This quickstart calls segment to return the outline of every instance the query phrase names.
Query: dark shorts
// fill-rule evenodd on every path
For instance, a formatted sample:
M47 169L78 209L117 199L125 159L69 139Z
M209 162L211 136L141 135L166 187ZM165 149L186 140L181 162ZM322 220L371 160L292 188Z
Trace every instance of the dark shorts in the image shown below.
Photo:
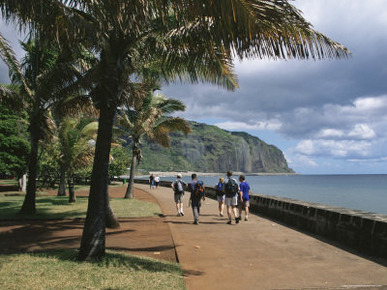
M174 195L174 199L175 203L182 203L183 201L184 193L175 193Z

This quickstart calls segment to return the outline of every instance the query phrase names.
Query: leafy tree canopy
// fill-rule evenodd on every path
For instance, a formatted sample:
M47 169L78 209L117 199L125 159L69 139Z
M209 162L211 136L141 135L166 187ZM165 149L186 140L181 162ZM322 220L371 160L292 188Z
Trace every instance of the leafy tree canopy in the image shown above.
M29 143L25 134L27 127L26 123L20 118L20 114L15 114L9 109L1 105L0 106L0 173L3 177L5 175L19 177L26 172L28 156L30 149Z

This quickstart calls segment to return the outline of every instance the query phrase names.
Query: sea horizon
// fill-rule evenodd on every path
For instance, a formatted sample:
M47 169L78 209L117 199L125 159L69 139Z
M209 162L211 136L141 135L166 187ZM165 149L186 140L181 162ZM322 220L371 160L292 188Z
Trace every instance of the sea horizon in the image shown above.
M283 198L288 198L304 202L310 202L334 207L343 208L365 212L387 215L387 174L298 174L252 175L246 174L246 181L250 184L251 194L258 194ZM226 173L205 173L195 172L207 187L213 187L218 181L220 177L224 177ZM160 175L161 180L173 181L176 177L174 174L168 176ZM187 182L191 179L189 172L178 172L183 175L183 179ZM150 176L142 176L136 178L145 179ZM237 179L238 172L232 176Z

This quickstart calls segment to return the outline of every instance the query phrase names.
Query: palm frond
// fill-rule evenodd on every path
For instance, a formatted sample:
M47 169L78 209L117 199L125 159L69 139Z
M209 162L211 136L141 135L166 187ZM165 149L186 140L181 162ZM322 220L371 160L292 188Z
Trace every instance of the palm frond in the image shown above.
M165 99L165 100L157 105L157 109L158 107L161 111L163 115L165 115L179 111L184 111L186 107L184 103L182 101L175 99Z
M21 84L22 88L22 89L27 95L27 97L31 98L32 93L27 83L21 70L21 66L18 61L13 50L5 38L4 39L1 33L0 34L0 56L6 65L8 66L11 79Z
M83 136L88 139L96 139L98 130L98 122L94 121L96 122L91 122L82 128L81 131L82 136Z
M264 58L300 58L304 59L341 58L348 57L350 53L345 47L312 29L312 25L305 20L298 9L285 0L272 1L264 0L218 0L196 1L172 0L175 10L175 18L182 23L187 19L199 19L205 23L211 23L213 37L217 43L222 43L227 51L233 51L241 58L249 58L253 57Z

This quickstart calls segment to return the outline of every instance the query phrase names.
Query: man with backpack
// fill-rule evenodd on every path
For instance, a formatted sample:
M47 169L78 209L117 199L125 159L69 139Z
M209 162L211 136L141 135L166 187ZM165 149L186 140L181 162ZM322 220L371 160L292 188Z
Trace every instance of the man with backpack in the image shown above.
M239 188L237 182L233 177L232 179L232 171L229 171L226 173L227 177L224 181L224 185L223 188L226 196L225 199L225 203L227 207L228 220L227 224L231 224L231 211L233 212L235 219L235 223L238 224L239 222L239 216L237 207L238 203L238 196Z
M192 180L191 181L188 185L188 187L191 193L189 202L192 208L194 219L194 224L197 225L199 224L199 220L201 203L202 200L205 200L205 190L203 182L197 180L197 176L194 172L191 176Z
M179 174L177 174L177 179L171 185L174 191L174 200L176 204L177 214L177 216L184 216L183 207L184 188L186 185L186 183L182 180L182 176L179 172Z

